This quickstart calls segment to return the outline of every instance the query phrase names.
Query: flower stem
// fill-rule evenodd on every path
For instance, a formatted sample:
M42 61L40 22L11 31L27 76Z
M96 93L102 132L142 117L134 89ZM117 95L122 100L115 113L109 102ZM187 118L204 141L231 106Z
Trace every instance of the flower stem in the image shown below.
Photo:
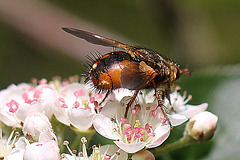
M177 141L170 144L168 144L159 148L154 149L153 152L156 157L161 155L162 153L166 153L176 149L181 148L185 146L187 146L192 144L197 143L197 141L193 139L193 138L187 135L184 135L182 138Z

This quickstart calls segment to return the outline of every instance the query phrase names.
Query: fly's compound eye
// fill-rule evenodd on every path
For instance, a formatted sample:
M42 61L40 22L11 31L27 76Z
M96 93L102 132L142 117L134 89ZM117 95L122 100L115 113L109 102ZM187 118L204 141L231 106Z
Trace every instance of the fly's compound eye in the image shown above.
M181 72L178 66L175 66L174 70L176 77L175 81L176 80L179 79Z

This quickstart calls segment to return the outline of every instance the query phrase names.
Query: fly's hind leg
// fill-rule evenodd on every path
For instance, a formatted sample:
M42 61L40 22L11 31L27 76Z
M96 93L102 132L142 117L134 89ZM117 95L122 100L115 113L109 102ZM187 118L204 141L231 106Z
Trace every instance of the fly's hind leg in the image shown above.
M153 83L153 88L154 86L156 96L158 103L158 108L159 106L163 114L165 119L166 119L166 122L167 120L169 124L171 129L173 128L171 123L164 109L163 110L162 102L160 98L159 92L157 88L156 87L154 80L152 83Z
M139 91L139 90L140 89L136 90L130 101L128 102L125 113L124 118L127 118L128 111L130 107L136 98L137 95Z

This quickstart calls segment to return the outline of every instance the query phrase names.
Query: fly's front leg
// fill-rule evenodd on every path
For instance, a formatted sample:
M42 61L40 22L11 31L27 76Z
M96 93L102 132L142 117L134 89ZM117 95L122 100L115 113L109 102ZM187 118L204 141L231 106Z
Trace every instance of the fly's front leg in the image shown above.
M152 82L153 84L153 88L154 86L156 96L158 103L158 108L159 106L163 114L165 119L167 120L169 124L171 129L173 128L171 123L165 111L162 106L162 101L161 101L158 89L157 89L154 81Z
M139 91L139 88L138 91L137 89L131 99L127 105L124 117L126 120L128 112L128 111L130 107L136 98L137 95Z
M99 106L101 106L101 105L106 99L109 95L111 91L109 89L106 94L105 95L105 96L101 102L100 101Z

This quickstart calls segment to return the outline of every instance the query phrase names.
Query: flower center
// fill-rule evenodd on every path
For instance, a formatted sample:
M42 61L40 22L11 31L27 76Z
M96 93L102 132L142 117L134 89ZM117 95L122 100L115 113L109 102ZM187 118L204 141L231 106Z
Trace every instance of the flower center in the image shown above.
M129 114L128 119L122 118L120 118L120 123L117 123L117 128L114 129L114 133L115 131L121 138L126 143L141 142L139 141L149 142L152 140L155 135L154 130L154 126L160 123L164 124L166 121L163 116L160 120L156 118L157 116L155 115L159 114L157 109L149 109L152 107L145 106L147 107L142 107L138 104L133 107L133 108L130 115ZM150 124L156 124L153 126ZM152 123L152 121L156 122ZM137 115L140 114L142 115Z

